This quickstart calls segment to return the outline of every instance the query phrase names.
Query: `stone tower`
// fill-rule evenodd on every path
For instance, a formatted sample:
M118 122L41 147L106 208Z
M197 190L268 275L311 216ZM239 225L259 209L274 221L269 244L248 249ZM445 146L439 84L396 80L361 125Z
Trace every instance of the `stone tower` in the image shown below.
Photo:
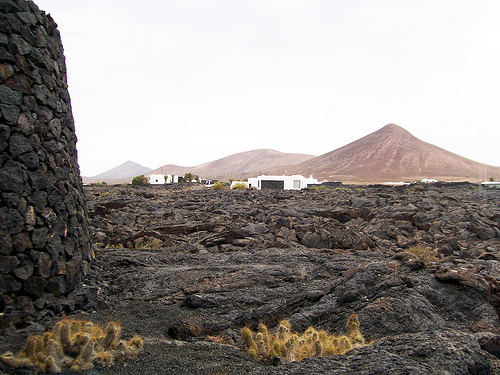
M0 313L0 328L35 318L40 311L52 311L56 314L74 309L75 299L70 297L88 270L92 255L84 194L77 161L76 138L67 84L65 60L60 36L55 22L31 1L21 0L0 0Z

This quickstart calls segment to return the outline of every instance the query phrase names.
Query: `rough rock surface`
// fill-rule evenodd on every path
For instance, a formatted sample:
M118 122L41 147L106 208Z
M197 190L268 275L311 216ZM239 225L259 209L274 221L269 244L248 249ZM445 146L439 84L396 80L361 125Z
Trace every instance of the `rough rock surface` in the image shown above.
M72 295L88 270L88 263L92 257L83 187L77 162L76 139L69 95L67 89L65 61L60 36L55 23L50 16L39 10L33 2L21 0L1 0L0 5L0 329L12 325L23 326L35 313L44 314L48 306L68 313L77 305Z
M108 368L94 367L93 374L165 373L170 374L297 374L312 373L477 374L495 373L500 349L499 321L500 293L500 191L484 190L469 184L434 184L403 187L351 187L332 190L286 191L221 191L171 188L164 186L137 188L131 186L86 187L91 227L98 253L81 295L87 308L84 317L103 322L109 317L121 320L126 335L139 334L145 338L145 352L136 359ZM354 312L360 317L362 334L373 344L350 351L347 355L308 359L293 363L278 361L268 363L254 362L245 354L239 331L245 324L254 327L261 321L271 327L288 317L294 330L301 331L310 326L320 327L334 333L344 333L347 317ZM0 351L21 345L20 335L5 331ZM26 334L42 327L35 324L22 331ZM416 254L417 245L421 245L425 253Z

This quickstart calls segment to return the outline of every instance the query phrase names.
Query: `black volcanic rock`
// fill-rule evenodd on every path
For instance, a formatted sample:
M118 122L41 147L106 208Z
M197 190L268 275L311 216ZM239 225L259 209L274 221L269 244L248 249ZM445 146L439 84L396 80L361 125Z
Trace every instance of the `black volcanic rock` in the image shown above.
M334 356L319 358L310 358L294 363L281 365L274 368L261 369L251 372L252 375L263 374L338 374L342 375L357 374L466 374L489 374L492 370L491 363L492 357L481 350L476 338L472 335L454 331L430 331L413 334L384 338L367 347L352 350L344 356Z
M65 59L60 34L52 17L39 9L32 1L16 0L0 1L0 330L9 327L21 327L47 314L41 301L47 298L56 298L59 304L69 300L86 273L93 258L83 189L77 159L76 136L67 82Z
M499 351L500 267L499 259L500 197L498 191L481 191L471 183L398 187L345 187L341 189L308 191L224 191L183 189L181 185L141 187L86 187L87 199L95 243L99 248L91 273L75 301L89 311L81 316L102 322L111 317L121 320L125 335L139 334L146 338L145 352L135 360L107 369L95 367L96 374L148 373L203 374L220 372L230 374L422 373L485 374L494 373ZM245 325L255 328L260 321L273 328L281 319L288 318L294 330L301 331L312 325L343 335L347 318L353 311L359 317L363 334L370 345L350 351L344 356L313 358L294 363L280 361L254 362L245 353L239 331ZM7 333L0 349L12 348L16 341ZM416 244L427 249L429 258L414 253ZM57 305L47 300L46 305L56 311Z

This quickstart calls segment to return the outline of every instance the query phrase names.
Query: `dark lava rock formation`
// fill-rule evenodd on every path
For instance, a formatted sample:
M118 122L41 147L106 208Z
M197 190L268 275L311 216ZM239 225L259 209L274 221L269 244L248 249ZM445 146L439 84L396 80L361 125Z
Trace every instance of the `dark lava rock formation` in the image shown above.
M380 186L302 191L216 191L175 186L137 187L82 187L76 159L75 138L62 47L55 23L29 0L0 0L0 352L21 350L28 335L43 333L64 313L102 323L111 317L122 322L124 336L138 334L145 338L145 352L137 358L109 368L96 367L88 373L97 374L374 374L498 374L500 285L500 191L482 190L471 184L435 184L393 188ZM359 316L362 331L370 345L354 349L343 356L312 358L290 364L276 359L268 363L251 361L244 349L239 330L246 325L255 328L260 321L271 327L286 317L298 332L312 325L339 334L346 331L345 322L352 312ZM30 374L32 369L11 369L0 363L0 373ZM98 255L91 265L94 246Z
M385 373L406 374L495 374L500 347L499 319L500 295L500 191L480 189L472 184L433 184L402 187L350 187L331 190L287 191L221 191L155 187L87 187L87 199L95 243L100 249L85 288L92 319L104 320L109 317L120 320L128 333L145 337L145 353L125 366L93 370L105 374L144 372L148 373L223 374ZM294 330L301 331L310 326L320 327L334 333L346 333L345 323L350 313L356 313L361 321L361 330L371 345L350 351L347 355L308 359L294 363L255 363L244 352L239 330L246 325L255 328L260 321L273 328L283 317L289 319Z
M21 327L35 317L42 318L50 308L67 313L78 307L76 291L88 269L92 254L83 187L77 162L76 139L69 95L67 89L65 61L60 36L55 22L31 1L17 0L0 0L0 329L13 325Z
M433 184L398 187L375 186L301 191L221 191L165 186L137 187L130 186L86 187L87 202L97 255L83 288L82 297L87 303L83 317L103 322L110 317L122 321L124 336L138 334L145 338L145 352L136 359L110 368L94 367L94 374L164 373L169 374L374 374L495 374L500 348L499 318L500 296L500 191L480 189L473 184ZM301 331L312 325L337 334L346 333L345 323L350 313L356 313L361 321L361 330L370 345L352 350L345 355L306 359L300 362L253 362L246 353L240 335L240 328L247 325L255 329L260 321L273 328L283 317L289 319L293 330ZM18 334L6 330L0 346L0 351L22 345ZM26 335L45 327L34 324L23 331Z

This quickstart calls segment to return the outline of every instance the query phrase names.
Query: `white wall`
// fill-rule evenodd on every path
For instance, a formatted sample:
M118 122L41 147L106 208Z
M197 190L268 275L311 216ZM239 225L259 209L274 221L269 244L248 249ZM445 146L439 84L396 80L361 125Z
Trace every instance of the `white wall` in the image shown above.
M163 175L159 174L153 174L149 176L149 183L152 184L164 184L165 182L165 178Z
M316 179L304 177L300 175L284 176L270 176L262 175L255 178L248 178L248 184L252 187L261 190L262 185L261 181L267 180L278 181L284 181L284 190L298 190L307 188L307 185L310 184L319 183Z

